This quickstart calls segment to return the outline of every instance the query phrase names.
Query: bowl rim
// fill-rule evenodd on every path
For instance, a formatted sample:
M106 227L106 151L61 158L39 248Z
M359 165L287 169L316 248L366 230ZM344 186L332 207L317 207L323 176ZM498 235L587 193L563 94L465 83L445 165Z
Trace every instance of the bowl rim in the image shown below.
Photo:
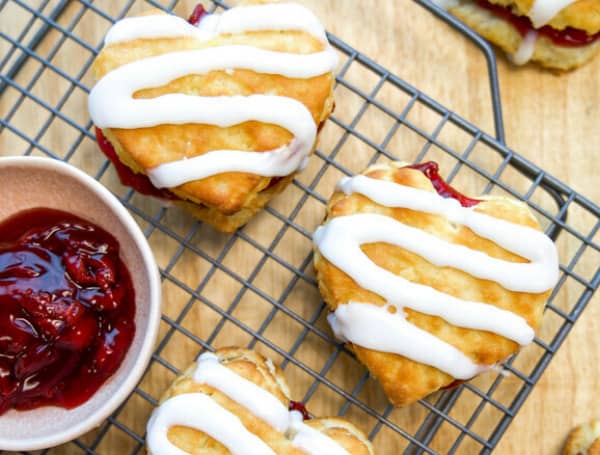
M49 435L18 441L0 438L0 450L37 450L56 446L71 440L96 427L124 402L137 385L145 372L153 353L161 317L161 302L162 298L160 274L154 255L145 236L139 226L128 211L114 195L102 184L75 166L53 158L24 156L17 157L0 157L0 167L15 165L26 167L42 168L67 175L83 184L106 204L113 212L133 238L142 257L145 268L150 271L148 278L149 286L148 321L144 336L142 340L140 351L130 371L124 372L125 376L123 383L114 394L87 418L82 420L76 425L54 432Z

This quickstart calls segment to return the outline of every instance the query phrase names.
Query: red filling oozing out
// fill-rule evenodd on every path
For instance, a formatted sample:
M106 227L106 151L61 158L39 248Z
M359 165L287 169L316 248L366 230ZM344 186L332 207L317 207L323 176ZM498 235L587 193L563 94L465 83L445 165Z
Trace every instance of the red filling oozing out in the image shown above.
M523 37L531 30L535 30L540 34L552 40L554 44L567 47L573 47L584 46L591 43L600 38L600 32L590 36L586 31L569 27L562 30L558 30L548 25L535 29L529 17L516 15L508 8L493 4L485 0L478 0L478 5L509 22L515 27Z
M23 410L48 405L72 408L86 402L118 368L131 344L135 333L135 295L129 272L119 257L119 244L114 237L99 227L65 212L42 208L35 208L21 212L0 223L0 415L12 408Z
M303 420L310 420L311 418L306 408L302 403L294 401L290 401L288 408L291 411L297 411L301 413L303 418Z
M192 13L188 19L188 22L192 25L197 26L200 22L204 15L208 14L208 12L207 12L202 4L197 4Z
M120 161L114 148L104 135L101 129L96 127L95 131L97 142L101 150L112 163L117 171L121 183L134 189L139 193L165 199L179 199L172 193L163 189L159 189L154 186L146 175L136 173Z
M462 194L447 183L439 174L439 167L437 163L432 161L406 166L404 167L414 169L421 171L432 183L437 193L444 198L451 198L455 199L464 207L471 207L476 205L482 201L470 198Z

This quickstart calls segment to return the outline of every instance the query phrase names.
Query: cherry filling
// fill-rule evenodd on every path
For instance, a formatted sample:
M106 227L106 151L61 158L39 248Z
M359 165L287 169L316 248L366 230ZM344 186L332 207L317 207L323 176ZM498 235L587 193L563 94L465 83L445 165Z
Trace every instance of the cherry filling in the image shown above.
M22 410L48 405L72 408L88 400L96 391L119 367L134 337L135 295L129 272L119 257L119 244L114 237L99 227L65 212L49 209L37 208L18 213L0 224L0 415L11 408Z
M456 200L464 207L471 207L476 205L482 201L470 198L462 194L447 183L439 174L439 167L437 163L432 161L428 162L406 166L405 167L421 171L432 183L437 193L444 198L452 198Z
M188 19L188 22L192 25L197 26L200 22L203 17L209 13L207 12L202 4L197 4L192 13Z
M468 381L466 380L460 380L456 379L447 385L443 387L440 388L443 390L452 390L457 388Z
M529 18L525 16L520 16L513 13L510 8L505 7L493 4L485 0L477 0L478 5L509 22L515 27L522 36L525 36L529 31L534 30L538 33L552 40L554 44L567 47L575 47L588 45L600 38L600 32L590 36L586 31L569 27L562 30L558 30L548 25L536 29Z
M288 407L289 411L297 411L301 413L303 418L303 420L310 420L311 418L306 408L302 403L294 401L290 401L289 405Z
M96 127L95 132L97 142L101 150L112 163L114 165L120 180L123 185L131 187L141 194L172 200L179 199L172 193L163 189L159 189L154 186L146 175L136 173L121 162L113 146L104 135L101 129Z

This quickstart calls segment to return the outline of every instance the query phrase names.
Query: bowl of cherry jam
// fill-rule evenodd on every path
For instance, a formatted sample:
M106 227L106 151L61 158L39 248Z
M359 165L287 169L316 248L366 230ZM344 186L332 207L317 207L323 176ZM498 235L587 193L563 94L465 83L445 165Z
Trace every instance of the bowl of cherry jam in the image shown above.
M140 380L151 357L160 321L160 280L156 263L145 237L132 217L114 196L99 183L75 167L52 159L28 157L0 158L0 188L3 198L0 208L0 422L0 450L34 450L55 446L75 438L97 426L125 400Z

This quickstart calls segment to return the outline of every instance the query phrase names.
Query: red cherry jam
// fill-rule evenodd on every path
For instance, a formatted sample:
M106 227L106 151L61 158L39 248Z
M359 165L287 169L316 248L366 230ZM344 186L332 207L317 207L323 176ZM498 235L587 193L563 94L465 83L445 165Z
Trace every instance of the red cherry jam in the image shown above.
M97 142L101 150L112 163L114 165L120 180L123 185L128 186L134 189L139 193L165 199L178 199L174 194L166 190L156 188L151 182L148 177L142 174L137 174L119 160L118 156L113 146L104 135L100 128L95 128L95 133Z
M505 7L493 4L485 0L478 0L478 5L512 24L523 37L530 31L534 30L553 41L553 43L560 46L571 47L585 46L597 40L600 36L600 32L589 36L586 31L569 27L562 30L558 30L548 25L535 29L530 19L525 16L520 16L513 13L510 8Z
M197 4L192 13L188 19L188 22L192 25L197 26L200 22L203 17L209 13L207 12L202 4Z
M37 208L18 213L0 224L0 415L12 408L23 410L49 405L72 408L86 402L119 367L134 338L135 295L129 272L119 257L119 244L114 237L97 226L65 212L42 208Z
M288 407L289 411L297 411L301 413L303 418L303 420L310 420L311 418L306 408L302 403L294 401L290 401L289 405Z
M457 388L468 381L466 380L460 380L456 379L449 384L443 387L440 388L443 390L453 390Z
M482 201L470 198L462 194L447 183L439 174L439 167L437 163L432 161L428 162L406 166L405 167L421 171L432 183L437 193L444 198L451 198L455 199L464 207L471 207L476 205Z

